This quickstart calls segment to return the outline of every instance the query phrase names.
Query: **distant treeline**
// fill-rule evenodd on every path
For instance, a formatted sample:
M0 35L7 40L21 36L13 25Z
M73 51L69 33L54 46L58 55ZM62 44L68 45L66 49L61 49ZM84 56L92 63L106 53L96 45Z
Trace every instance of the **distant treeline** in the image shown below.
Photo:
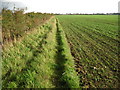
M120 13L95 13L91 14L81 13L70 13L62 14L59 13L55 15L120 15Z
M10 10L3 8L2 11L2 33L3 43L6 42L14 41L15 40L20 37L21 37L26 34L27 31L30 31L37 27L39 25L40 25L50 18L52 15L53 14L41 13L36 13L32 12L28 13L24 13L24 10L23 9L19 10L20 9L14 10Z

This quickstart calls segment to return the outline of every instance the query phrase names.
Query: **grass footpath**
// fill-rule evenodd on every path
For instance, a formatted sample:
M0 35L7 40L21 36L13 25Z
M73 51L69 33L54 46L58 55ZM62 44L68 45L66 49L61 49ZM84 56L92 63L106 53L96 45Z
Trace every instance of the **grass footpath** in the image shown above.
M53 18L45 24L37 28L29 34L24 37L21 41L18 41L11 46L8 45L4 46L3 51L3 53L2 58L3 56L2 65L2 87L5 88L78 88L79 86L79 78L78 78L74 68L74 62L72 57L70 53L70 50L67 43L64 33L59 24L58 19L57 22L55 18Z
M54 21L53 18L50 22L42 26L35 30L24 39L20 42L18 42L12 47L5 48L4 52L3 53L3 70L2 74L3 83L3 87L13 88L19 87L30 88L40 88L55 87L52 85L51 76L53 72L51 68L53 68L55 63L53 57L54 59L55 46L54 48L55 42L55 32L54 23L53 25Z

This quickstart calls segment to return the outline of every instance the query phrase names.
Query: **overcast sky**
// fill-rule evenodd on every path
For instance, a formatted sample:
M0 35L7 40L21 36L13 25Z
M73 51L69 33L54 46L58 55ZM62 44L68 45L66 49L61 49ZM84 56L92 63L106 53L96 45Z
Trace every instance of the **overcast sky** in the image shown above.
M28 8L27 12L31 11L40 12L55 13L117 13L118 11L118 1L120 1L120 0L3 0L1 1L12 2L22 2L24 6L26 6Z

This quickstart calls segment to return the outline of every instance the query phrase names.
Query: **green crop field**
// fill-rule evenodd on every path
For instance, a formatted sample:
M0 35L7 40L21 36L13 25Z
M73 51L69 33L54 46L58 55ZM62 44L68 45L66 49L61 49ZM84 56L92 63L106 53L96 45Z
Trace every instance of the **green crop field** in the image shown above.
M118 66L120 63L118 60L118 45L120 42L118 32L118 15L54 15L56 16L44 14L47 16L38 18L39 14L32 13L24 15L20 13L18 19L10 18L15 22L11 25L10 22L7 18L9 16L4 17L3 20L4 31L2 31L5 39L2 46L2 87L5 88L118 88L119 83L120 79L118 78L119 72ZM15 24L16 20L19 20L20 15L23 15L26 21L21 24L19 22L19 31L17 31L17 25ZM16 28L14 33L14 24ZM28 24L24 23L29 20ZM29 29L26 32L26 28L31 28ZM24 28L20 26L23 24Z
M71 49L71 52L74 58L76 66L76 70L80 79L80 86L85 87L98 87L96 88L105 87L117 87L119 78L117 77L118 75L118 63L119 65L118 56L118 45L120 42L118 35L118 16L112 15L66 15L62 16L57 16L59 19L67 38L67 40Z

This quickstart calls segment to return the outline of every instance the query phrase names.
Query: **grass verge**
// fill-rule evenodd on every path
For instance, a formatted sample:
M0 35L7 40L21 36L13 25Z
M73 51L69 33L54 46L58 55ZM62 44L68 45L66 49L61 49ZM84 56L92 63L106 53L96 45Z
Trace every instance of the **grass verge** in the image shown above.
M56 36L58 44L57 50L58 48L57 57L58 62L57 60L57 62L59 66L58 70L60 77L61 75L60 81L62 85L62 87L77 88L81 87L79 85L79 79L75 70L75 66L73 58L71 54L70 49L68 45L67 40L66 40L64 32L61 27L58 21L59 20L55 20L58 22L56 23L57 29L57 34Z

